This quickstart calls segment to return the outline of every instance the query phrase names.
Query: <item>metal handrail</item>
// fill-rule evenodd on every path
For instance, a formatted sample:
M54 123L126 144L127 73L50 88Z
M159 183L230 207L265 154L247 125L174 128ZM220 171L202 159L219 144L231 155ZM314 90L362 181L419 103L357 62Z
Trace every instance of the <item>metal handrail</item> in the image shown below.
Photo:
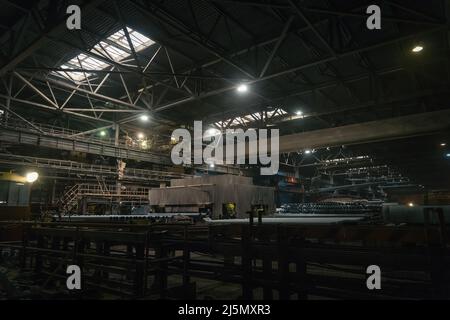
M89 170L95 172L104 173L117 174L117 167L84 163L67 160L52 159L32 157L22 156L17 156L8 154L4 154L0 153L0 158L11 158L12 160L27 161L27 163L35 165L39 167L44 165L61 167L67 169L78 169ZM191 177L191 175L180 173L163 171L143 169L135 168L124 168L124 175L148 177L149 176L157 176L173 178Z
M94 184L78 184L78 195L95 194L108 196L112 195L135 196L148 196L150 188L145 187L141 187L129 189L122 189L115 185L106 185L107 191L104 190L100 185Z
M0 122L0 126L10 129L15 129L26 130L35 133L44 134L52 136L62 137L77 141L91 142L114 147L119 147L127 149L145 151L151 152L145 147L140 146L138 143L128 143L126 139L119 139L118 143L116 144L114 139L108 138L98 138L94 136L90 135L76 135L84 132L71 129L68 129L55 126L46 125L46 124L30 122L33 126L27 124L22 121L17 120L13 118L9 118L8 120L4 119Z

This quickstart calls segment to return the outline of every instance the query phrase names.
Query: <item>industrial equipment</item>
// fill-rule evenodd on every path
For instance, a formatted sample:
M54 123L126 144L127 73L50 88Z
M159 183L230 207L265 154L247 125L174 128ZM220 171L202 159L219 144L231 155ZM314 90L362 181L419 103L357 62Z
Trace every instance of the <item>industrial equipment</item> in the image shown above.
M0 173L0 221L5 221L12 220L16 221L23 220L29 220L31 217L31 212L29 203L30 197L30 185L38 178L38 174L35 172L29 173L23 176L10 172ZM21 239L21 226L11 225L0 225L0 241Z
M206 212L212 219L223 218L243 218L247 212L251 211L254 206L265 207L266 212L275 212L274 192L274 188L253 185L252 178L248 177L229 175L221 175L219 176L209 176L179 179L171 180L171 187L157 188L151 189L149 193L149 201L155 212L169 212L173 213L180 212Z
M258 224L287 224L291 225L300 224L330 224L343 223L363 221L365 217L357 215L355 216L317 216L277 217L262 217L258 222ZM241 224L241 225L250 223L250 219L223 219L213 220L209 218L203 219L209 224L213 225L220 224Z
M179 222L192 222L201 220L201 218L205 217L205 214L199 213L149 213L151 214L139 215L78 215L54 216L53 219L54 221L65 222L79 222L102 223L156 223Z
M428 224L439 224L441 223L450 224L450 205L403 205L395 203L388 203L383 206L382 214L384 223L388 224L421 224L419 225ZM441 212L441 218L438 216Z
M31 174L27 174L27 176L23 176L9 172L4 173L0 173L0 220L26 220L30 218L30 207L29 205L31 180L35 181L36 173Z

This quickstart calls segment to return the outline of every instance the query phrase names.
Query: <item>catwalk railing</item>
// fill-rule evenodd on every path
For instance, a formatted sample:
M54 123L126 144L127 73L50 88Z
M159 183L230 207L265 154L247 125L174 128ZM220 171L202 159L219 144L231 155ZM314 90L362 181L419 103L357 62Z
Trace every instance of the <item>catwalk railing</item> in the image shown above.
M144 148L141 144L127 142L127 140L120 138L117 141L117 145L115 138L108 136L99 136L98 132L82 131L51 125L33 122L26 123L23 121L13 118L9 118L6 120L0 121L0 125L3 127L13 129L21 129L29 131L53 136L69 138L75 140L86 141L108 145L123 147L140 150L147 150L147 147Z
M99 165L66 160L43 158L24 156L0 153L0 163L13 165L15 166L20 165L24 166L56 170L64 172L69 172L87 174L91 174L94 176L104 175L102 176L118 176L118 168L113 166ZM183 173L133 168L125 168L123 172L123 180L136 180L159 181L163 181L167 182L172 179L183 178L192 176Z
M70 187L60 200L60 204L62 208L62 214L66 214L78 206L78 202L83 198L90 197L111 199L114 201L137 201L140 203L148 203L150 188L133 186L131 187L115 185L81 183Z
M204 280L216 283L218 287L231 289L223 298L230 299L242 298L249 299L305 299L315 296L339 298L375 299L398 298L449 298L449 250L441 235L443 230L438 226L429 226L425 229L419 226L400 227L357 225L284 225L265 226L233 225L215 226L170 224L150 225L66 223L22 223L23 236L21 242L0 244L3 250L18 251L21 269L25 271L34 272L37 285L45 285L57 292L65 291L65 265L76 264L83 269L83 293L66 292L68 297L89 294L93 289L120 297L179 298L201 298L205 295L214 297L215 292L197 290L196 282ZM366 268L370 265L379 265L382 273L382 290L368 290ZM241 290L238 296L232 295L236 288Z
M59 129L50 129L43 125L33 124L29 125L16 121L0 121L0 141L18 144L23 144L51 148L61 150L68 150L108 156L125 159L132 159L166 165L172 164L168 155L163 155L151 152L138 146L130 145L120 139L117 144L113 141L84 136L75 136L71 134L73 130Z
M83 136L75 136L71 135L72 130L60 129L49 129L44 126L27 125L22 122L0 121L0 141L5 143L22 144L61 150L75 151L85 153L101 155L122 159L130 159L148 162L166 166L174 166L168 154L163 154L155 153L138 146L131 145L125 141L120 140L117 144L106 139L101 139ZM216 165L213 169L207 164L193 166L198 170L209 171L232 174L242 174L244 170L237 165Z

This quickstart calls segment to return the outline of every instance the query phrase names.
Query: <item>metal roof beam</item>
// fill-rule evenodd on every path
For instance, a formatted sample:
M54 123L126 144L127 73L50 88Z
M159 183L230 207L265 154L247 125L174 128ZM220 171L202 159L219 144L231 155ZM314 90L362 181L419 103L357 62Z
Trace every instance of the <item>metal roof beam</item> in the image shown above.
M34 40L26 49L22 51L10 60L4 64L0 68L0 76L11 70L21 62L27 58L40 48L47 42L47 38L49 35L57 33L67 29L66 22L66 18L65 20L60 21L55 25L48 30L45 31ZM94 7L102 3L105 0L94 0L88 1L82 6L83 13L86 13Z
M52 111L61 111L68 114L78 117L99 121L107 123L113 123L113 121L111 121L104 119L94 117L62 109L57 109L52 106L47 105L28 100L21 99L6 95L2 94L0 94L0 98L8 99L15 102L29 105Z
M145 110L145 109L133 104L120 100L107 96L84 89L78 87L71 84L67 82L57 80L50 78L44 79L38 76L35 77L35 78L42 81L48 81L57 86L72 90L76 90L76 92L80 92L84 93L101 100L106 101L113 103L131 108ZM29 76L29 74L25 73L23 74L25 74ZM15 74L19 74L16 71Z
M252 74L237 64L229 58L218 52L215 44L211 43L211 41L205 41L204 36L197 34L191 30L180 21L166 12L160 7L150 3L148 4L154 8L154 12L148 10L144 7L130 0L129 3L130 3L143 14L151 19L155 19L167 25L181 33L206 50L241 72L252 79L256 78ZM163 13L165 17L160 16L160 13Z
M371 45L341 53L335 56L331 56L307 63L265 76L261 78L250 80L246 83L249 85L286 75L293 72L324 64L332 61L359 53L368 51L407 39L434 32L441 31L447 28L446 26L440 26L416 33L402 36ZM235 86L230 86L210 91L201 93L198 96L186 98L175 101L169 102L155 109L155 111L161 111L166 110L178 105L198 99L209 97L235 89Z
M294 17L290 16L284 27L270 55L260 73L259 78L263 77L271 63L274 57L285 38L294 19Z
M337 55L336 54L335 50L331 47L329 43L305 15L303 12L303 10L299 7L297 3L292 0L288 0L289 3L294 10L295 13L307 24L310 29L322 43L333 56Z
M149 79L155 81L152 77L142 72L131 67L126 66L120 63L110 59L98 54L92 52L86 49L78 47L78 46L66 41L57 38L49 37L50 40L63 44L73 49L75 49L95 59L102 61L119 69L125 70L138 75ZM184 94L184 91L175 87L171 86L161 82L156 82L173 90Z

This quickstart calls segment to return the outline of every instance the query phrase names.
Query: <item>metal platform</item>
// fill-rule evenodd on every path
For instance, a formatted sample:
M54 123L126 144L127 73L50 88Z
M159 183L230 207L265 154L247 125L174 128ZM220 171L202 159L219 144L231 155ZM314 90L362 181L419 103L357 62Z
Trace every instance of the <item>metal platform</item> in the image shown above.
M82 132L57 127L53 127L34 123L26 123L14 121L6 123L4 121L0 123L0 141L8 143L29 145L60 150L73 151L106 156L122 159L129 159L148 162L165 166L172 166L173 164L169 155L154 153L136 146L129 146L122 139L116 142L110 139L101 139L80 135ZM245 172L239 166L229 165L216 165L213 169L205 164L194 166L198 171L209 171L239 175Z
M13 166L15 167L19 165L23 166L55 170L60 172L89 175L97 178L100 175L117 177L117 167L91 164L67 160L63 160L14 155L2 153L0 155L0 163ZM149 181L168 182L172 179L176 179L190 177L190 175L180 173L165 171L130 168L125 168L122 180L141 181Z
M0 141L18 144L30 145L55 149L73 151L107 156L124 159L130 159L166 165L172 165L169 156L157 154L147 151L133 148L121 144L117 145L113 143L96 139L88 139L84 137L70 135L61 133L8 125L4 123L0 123Z

